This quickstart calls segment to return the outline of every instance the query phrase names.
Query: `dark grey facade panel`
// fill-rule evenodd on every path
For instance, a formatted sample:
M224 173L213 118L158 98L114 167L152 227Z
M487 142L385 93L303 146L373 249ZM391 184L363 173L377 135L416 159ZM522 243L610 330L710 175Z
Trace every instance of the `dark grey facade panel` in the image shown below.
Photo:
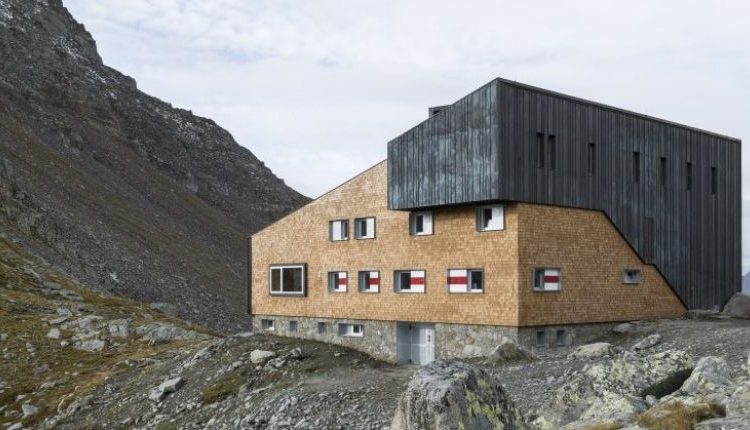
M722 304L740 288L741 234L740 144L739 140L536 88L498 79L470 94L389 143L389 206L393 209L410 209L497 200L517 201L602 210L644 261L655 265L689 308L708 308ZM594 144L594 172L590 173L589 147ZM712 186L712 168L716 169L716 194ZM543 146L544 167L540 167L540 139Z

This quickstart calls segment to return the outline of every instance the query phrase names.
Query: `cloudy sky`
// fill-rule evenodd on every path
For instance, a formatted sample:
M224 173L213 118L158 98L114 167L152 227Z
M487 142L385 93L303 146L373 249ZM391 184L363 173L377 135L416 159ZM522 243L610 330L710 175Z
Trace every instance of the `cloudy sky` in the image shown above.
M499 76L750 140L750 1L626 1L432 1L135 0L63 0L71 13L93 33L105 62L136 79L141 90L215 120L297 190L315 197L386 157L386 142L426 117L428 106L450 103L493 78ZM743 174L744 243L750 243L750 177ZM750 164L749 152L743 149L743 166ZM750 269L750 256L746 251L743 266Z

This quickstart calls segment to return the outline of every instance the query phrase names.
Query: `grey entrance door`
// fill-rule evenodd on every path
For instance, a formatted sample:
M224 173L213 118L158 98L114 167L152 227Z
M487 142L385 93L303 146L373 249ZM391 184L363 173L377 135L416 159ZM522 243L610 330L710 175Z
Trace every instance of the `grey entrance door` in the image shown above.
M435 329L433 324L401 322L397 324L397 347L398 363L426 364L434 360Z

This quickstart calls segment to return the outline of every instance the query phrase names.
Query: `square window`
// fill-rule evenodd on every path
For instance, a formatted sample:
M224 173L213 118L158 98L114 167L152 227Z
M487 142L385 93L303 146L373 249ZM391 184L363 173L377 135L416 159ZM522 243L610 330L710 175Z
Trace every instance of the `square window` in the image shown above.
M318 322L317 329L319 335L323 335L327 333L327 324L324 322Z
M305 279L305 265L276 265L270 267L270 293L273 295L304 295L306 286Z
M329 222L329 239L332 241L341 241L348 240L348 220L337 220Z
M375 238L375 217L368 217L366 218L361 218L355 219L355 239L370 239Z
M348 279L347 272L335 271L337 272L328 272L328 286L329 292L346 292L347 290Z
M452 293L481 293L483 290L483 271L480 269L450 269L448 272L448 291Z
M296 332L297 330L297 321L291 320L293 321L289 321L289 332Z
M548 345L547 338L547 334L545 330L540 330L536 332L536 347L539 348L546 348Z
M557 268L536 268L534 271L534 283L533 287L535 291L561 291L561 270Z
M490 206L484 206L476 208L476 225L477 231L496 231L504 229L504 205L492 205Z
M379 293L380 280L379 271L359 271L359 291L369 293Z
M394 272L394 279L395 281L394 288L396 292L413 293L423 293L425 290L425 271L421 270L403 270Z
M274 320L268 319L262 319L261 322L261 328L266 331L272 331L275 329L274 324Z
M351 337L364 337L364 326L361 324L355 324L343 323L338 325L338 331L340 336Z
M567 346L567 334L566 330L562 329L558 329L557 331L556 329L556 345L559 346Z
M624 269L623 272L623 284L637 284L641 283L642 278L642 274L640 270L636 269Z
M410 214L410 235L433 235L433 213L430 211L424 211L422 212L415 212Z

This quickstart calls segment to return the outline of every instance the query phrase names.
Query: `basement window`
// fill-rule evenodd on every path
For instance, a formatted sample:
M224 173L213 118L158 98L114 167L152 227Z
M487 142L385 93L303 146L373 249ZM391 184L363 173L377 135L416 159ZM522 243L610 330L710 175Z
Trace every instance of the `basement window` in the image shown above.
M359 280L359 291L365 293L379 293L380 280L379 271L360 271L358 276Z
M642 275L641 270L635 269L624 269L623 272L623 284L640 284L642 279Z
M347 283L348 279L347 272L340 272L328 272L328 290L333 293L346 292L347 290Z
M364 326L361 324L352 324L346 323L344 324L338 324L338 331L340 336L351 337L364 337Z
M270 267L270 291L271 295L305 295L305 265L275 265Z
M534 291L547 292L561 291L561 270L558 268L536 268L534 271L534 283L533 287Z
M327 324L324 322L318 322L317 329L319 335L325 335L327 332Z
M716 196L718 187L717 168L715 167L711 167L711 194Z
M484 231L495 231L504 229L504 205L491 205L489 206L481 206L476 209L476 225L477 231L483 232Z
M483 283L484 278L482 269L449 269L447 279L449 293L479 293L483 292Z
M568 336L567 331L563 329L560 329L556 330L556 345L559 347L567 346L568 342L567 340Z
M348 220L337 220L329 222L329 239L332 241L343 241L348 240Z
M429 211L424 211L422 212L415 212L410 214L410 227L409 225L411 235L433 235L433 212Z
M355 227L355 239L371 239L375 238L375 217L368 217L366 218L361 218L355 219L354 223Z
M539 330L537 331L536 332L536 347L539 348L544 348L548 347L547 334L545 330Z
M298 325L297 321L293 320L289 321L289 332L296 332L297 330Z
M402 270L394 272L394 290L398 293L424 293L425 289L425 271L421 270Z
M261 322L261 326L262 330L269 331L274 331L275 327L274 324L274 320L268 319L262 319Z

